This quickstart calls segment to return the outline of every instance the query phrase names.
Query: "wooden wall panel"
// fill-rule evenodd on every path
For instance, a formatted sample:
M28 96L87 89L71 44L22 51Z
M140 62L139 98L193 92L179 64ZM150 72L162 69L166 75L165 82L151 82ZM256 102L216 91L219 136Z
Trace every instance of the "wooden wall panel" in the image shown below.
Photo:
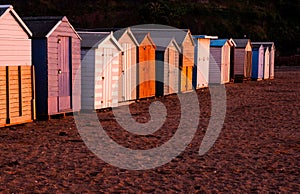
M34 106L33 96L32 72L31 66L0 66L0 74L3 79L0 79L0 127L5 126L19 124L27 122L31 122L34 118L33 108Z
M87 110L94 110L95 108L94 102L95 94L95 68L97 68L97 64L95 61L95 50L93 49L87 50L89 49L82 49L81 53L82 53L81 79L82 91L82 97L81 99L82 109Z
M0 30L0 66L11 66L26 65L30 66L31 64L31 41L28 36L24 30L15 19L11 14L6 14L1 17Z
M28 35L26 33L13 16L12 14L6 14L2 16L0 26L0 37L10 38L17 39L15 38L24 39L28 39Z

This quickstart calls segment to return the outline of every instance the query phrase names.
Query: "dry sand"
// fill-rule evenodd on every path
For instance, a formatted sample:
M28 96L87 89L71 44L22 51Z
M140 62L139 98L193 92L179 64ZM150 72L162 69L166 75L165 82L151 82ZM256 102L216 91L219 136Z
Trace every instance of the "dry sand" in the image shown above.
M104 162L92 153L83 142L76 128L73 116L47 121L39 121L18 126L9 127L0 129L0 193L95 193L104 192L139 193L163 193L228 192L242 193L273 192L299 192L300 182L300 67L282 67L275 72L276 79L257 82L251 81L240 84L226 84L227 98L227 112L224 126L214 146L203 156L199 156L198 151L210 118L210 95L207 89L197 91L201 109L200 123L194 139L184 152L169 163L151 170L137 171L120 169ZM111 111L98 112L98 115L102 124L110 136L121 145L134 149L148 149L161 145L167 140L171 138L177 127L180 114L177 96L170 96L165 98L158 99L166 105L168 112L167 120L162 129L152 135L142 136L133 135L121 129L115 121ZM149 104L156 100L152 99L129 105L134 117L141 122L146 122L149 118L148 110Z

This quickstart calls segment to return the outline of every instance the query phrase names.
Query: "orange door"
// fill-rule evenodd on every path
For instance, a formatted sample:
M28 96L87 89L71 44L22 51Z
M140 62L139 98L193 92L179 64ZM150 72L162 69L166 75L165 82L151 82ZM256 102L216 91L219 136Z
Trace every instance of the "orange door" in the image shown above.
M155 61L151 58L155 57L155 50L153 50L151 45L146 45L148 46L141 46L139 49L139 94L139 98L145 98L150 97L155 95Z

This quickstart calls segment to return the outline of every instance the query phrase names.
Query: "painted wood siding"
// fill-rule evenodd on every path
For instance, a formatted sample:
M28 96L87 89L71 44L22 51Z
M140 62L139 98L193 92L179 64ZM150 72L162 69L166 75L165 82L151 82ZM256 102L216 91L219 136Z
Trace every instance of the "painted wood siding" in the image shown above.
M30 122L35 119L34 110L34 101L32 75L32 66L0 66L0 77L1 75L0 84L0 127L8 125L21 124L21 123Z
M182 60L181 83L181 91L188 91L192 90L192 75L194 64L194 46L191 39L188 37L186 37L184 42L182 44L182 54L183 54L182 58L183 62Z
M206 87L208 86L209 68L209 63L210 45L210 40L208 39L198 39L198 46L196 51L197 53L195 60L197 64L197 84L196 88Z
M81 66L81 87L82 85L81 92L82 96L81 97L81 101L82 109L85 110L94 110L96 109L95 104L95 49L82 49L81 52L81 57L82 61Z
M209 82L210 84L221 83L221 67L220 67L222 56L221 51L222 53L222 49L218 47L210 47L210 51L209 68Z
M70 38L71 49L70 51L71 69L70 67L72 81L69 82L72 83L71 89L72 88L74 96L69 98L73 98L74 104L74 111L80 110L81 106L80 94L81 92L80 83L74 86L76 74L78 74L77 78L80 78L80 64L81 64L80 60L81 56L80 51L80 40L67 22L63 21L50 36L48 39L47 50L48 48L48 114L53 114L59 112L59 101L58 103L59 89L58 68L57 63L58 65L59 53L58 47L60 37L66 37Z
M155 96L155 48L150 41L146 38L140 45L138 49L139 55L139 98L145 98Z
M26 33L23 29L11 14L6 14L2 16L0 24L0 66L25 65L31 65L31 41Z

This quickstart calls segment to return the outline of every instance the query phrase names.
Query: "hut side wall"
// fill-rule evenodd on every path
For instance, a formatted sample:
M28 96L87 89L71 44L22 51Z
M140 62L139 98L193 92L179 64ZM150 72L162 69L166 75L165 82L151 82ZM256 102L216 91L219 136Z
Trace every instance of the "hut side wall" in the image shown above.
M81 86L82 84L81 93L81 105L83 110L92 110L96 109L95 104L95 54L95 49L82 49L81 52L81 57L82 61L81 66Z
M163 83L164 81L163 88L163 95L167 95L170 94L171 90L170 92L170 74L169 76L170 70L171 70L169 66L174 64L173 62L172 64L169 62L172 62L174 58L173 57L171 47L168 48L167 47L163 54L164 55L164 59L163 78ZM157 69L156 70L157 72Z
M120 76L119 83L119 99L117 100L121 101L134 100L136 97L136 63L137 65L136 58L137 53L136 50L136 46L134 42L127 32L118 40L118 41L124 49L124 54L120 56L122 57L121 62L119 66L119 72Z
M33 39L32 42L32 62L35 67L35 78L37 81L35 82L36 90L38 91L36 101L36 111L38 115L47 115L48 113L48 86L47 65L47 55L48 57L47 50L47 39L45 38L43 39Z
M73 111L77 111L81 109L81 99L80 101L81 92L80 83L74 86L76 75L79 80L80 78L80 67L81 63L80 60L81 56L80 51L80 40L68 23L69 22L63 21L50 36L48 39L48 47L47 45L48 51L48 114L52 114L55 113L60 112L60 105L58 100L60 87L59 86L59 82L58 69L57 64L59 64L59 50L60 38L68 37L69 39L70 49L69 53L70 67L69 71L70 71L69 79L68 83L70 84L70 90L74 89L74 91L71 91L69 99L72 101L76 102L76 106L73 107L71 103L69 108L73 108ZM72 97L72 92L74 93Z
M165 81L165 77L168 76L168 70L166 70L167 64L168 66L167 60L168 62L168 55L166 55L166 50L164 51L156 51L155 54L156 59L155 64L156 62L155 73L155 87L156 93L155 91L155 96L159 97L164 95L164 92L166 92L164 88L166 85L164 81Z
M139 82L138 80L139 86L139 98L143 98L155 96L155 90L156 92L155 85L155 48L152 44L148 39L145 39L140 45L138 49L139 55Z
M25 65L31 65L31 41L26 33L23 29L11 14L6 14L2 16L0 24L0 66Z

